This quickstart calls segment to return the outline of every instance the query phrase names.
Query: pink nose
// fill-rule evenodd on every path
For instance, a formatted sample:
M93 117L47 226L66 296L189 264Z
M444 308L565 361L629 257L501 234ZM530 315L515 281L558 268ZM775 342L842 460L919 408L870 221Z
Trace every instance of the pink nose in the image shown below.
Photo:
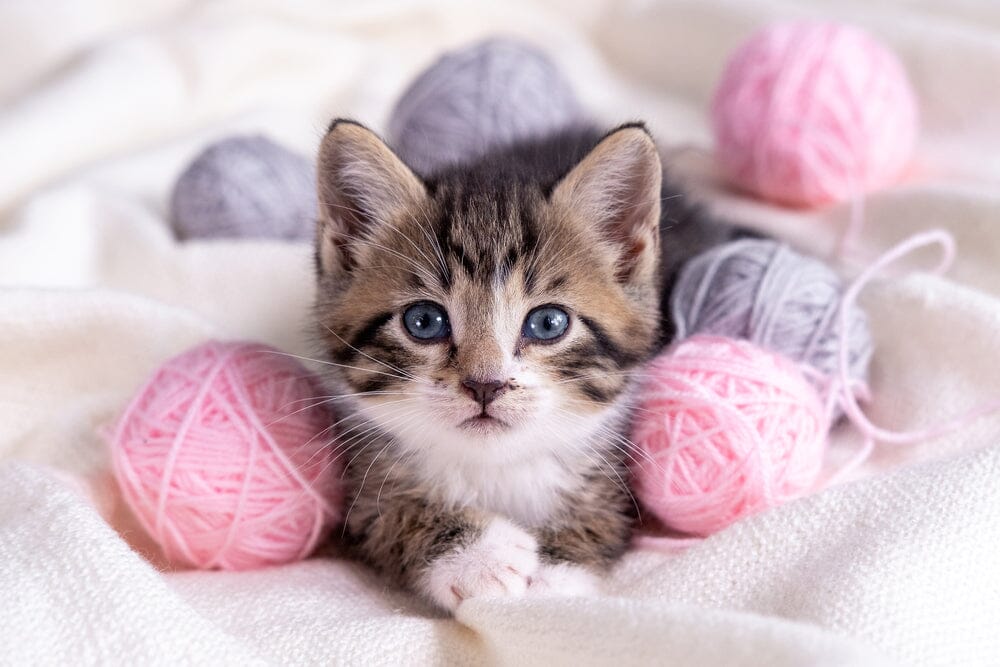
M462 383L470 395L477 403L481 404L484 408L508 389L508 383L494 380L483 381L466 378Z

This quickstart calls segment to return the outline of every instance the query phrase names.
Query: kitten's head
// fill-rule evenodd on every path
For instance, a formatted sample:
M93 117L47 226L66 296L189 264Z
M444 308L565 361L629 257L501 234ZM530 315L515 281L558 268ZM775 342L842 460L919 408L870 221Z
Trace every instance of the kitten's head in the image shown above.
M661 167L654 144L642 126L625 126L605 136L583 159L553 184L514 178L485 179L457 173L428 182L415 175L372 131L349 121L335 122L322 143L318 164L320 211L317 241L319 331L328 355L331 385L341 392L354 394L351 406L406 448L501 462L577 449L620 412L630 385L630 372L648 356L656 340L658 320L658 259ZM343 436L348 443L363 444L370 432L362 428Z

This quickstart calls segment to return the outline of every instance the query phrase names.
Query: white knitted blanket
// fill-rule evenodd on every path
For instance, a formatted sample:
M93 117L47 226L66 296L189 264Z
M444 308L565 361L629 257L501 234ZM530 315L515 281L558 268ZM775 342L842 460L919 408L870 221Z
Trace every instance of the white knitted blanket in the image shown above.
M682 554L633 552L616 568L600 598L468 602L455 620L442 618L353 563L322 559L250 573L163 572L141 558L64 475L98 475L108 463L99 433L146 377L166 357L209 337L251 338L305 353L304 324L312 292L309 247L256 241L176 244L165 225L167 192L182 166L206 141L238 131L261 131L304 152L313 151L330 116L353 116L382 129L394 95L440 50L494 32L517 34L546 46L563 65L587 106L608 123L644 117L664 145L709 146L705 107L726 55L753 27L776 17L825 16L867 25L900 53L915 80L925 121L916 170L907 182L870 198L858 265L912 232L939 225L956 235L961 259L948 278L911 274L875 285L865 294L877 341L871 414L875 422L900 429L930 424L1000 392L1000 33L1000 8L989 0L853 2L780 0L465 2L229 2L51 0L0 4L0 664L420 664L435 663L759 665L1000 665L1000 418L990 418L944 438L910 447L882 446L856 480L740 523ZM721 188L701 150L676 153L674 166L718 209L778 233L809 251L828 253L848 216L847 207L795 213L743 200ZM832 457L845 456L856 443L845 432L837 436ZM930 265L930 256L914 258L913 267Z

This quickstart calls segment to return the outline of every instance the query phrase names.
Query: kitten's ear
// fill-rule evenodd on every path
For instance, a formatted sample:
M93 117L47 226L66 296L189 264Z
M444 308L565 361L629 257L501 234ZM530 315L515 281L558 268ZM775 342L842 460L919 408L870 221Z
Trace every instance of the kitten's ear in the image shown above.
M655 276L658 252L662 169L656 147L650 135L642 125L627 125L608 134L592 151L557 184L551 195L551 202L567 208L574 218L597 228L601 234L618 252L617 278L624 283L646 281Z
M381 226L391 225L407 214L416 214L425 203L428 196L424 184L392 151L376 134L356 122L337 119L333 122L320 147L317 168L319 208L319 221L317 231L317 250L320 270L326 274L350 271L357 261L357 254L365 251L364 239L371 239Z

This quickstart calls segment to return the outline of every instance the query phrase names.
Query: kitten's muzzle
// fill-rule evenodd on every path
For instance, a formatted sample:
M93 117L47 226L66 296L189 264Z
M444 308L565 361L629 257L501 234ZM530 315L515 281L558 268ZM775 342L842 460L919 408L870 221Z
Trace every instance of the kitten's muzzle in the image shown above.
M470 378L467 378L461 382L474 401L481 405L485 414L486 407L510 388L509 383L504 381L492 380L483 381Z

